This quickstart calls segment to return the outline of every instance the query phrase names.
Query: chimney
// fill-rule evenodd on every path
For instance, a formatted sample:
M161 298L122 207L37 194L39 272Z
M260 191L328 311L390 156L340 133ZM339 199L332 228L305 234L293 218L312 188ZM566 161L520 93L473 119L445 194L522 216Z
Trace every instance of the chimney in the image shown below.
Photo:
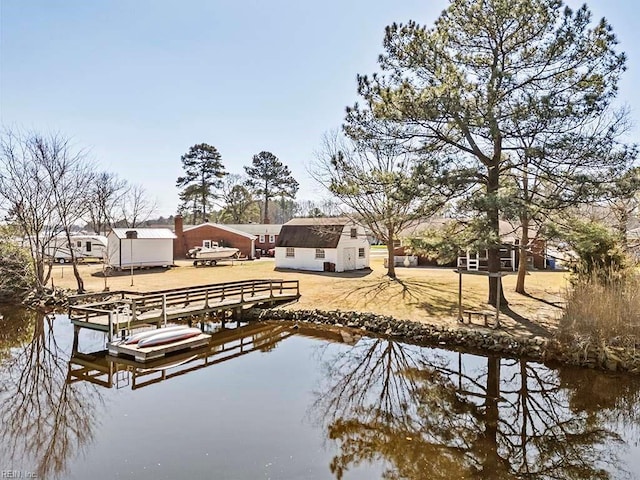
M180 239L182 237L183 233L183 220L182 216L178 214L178 215L175 216L174 221L174 232L176 236Z
M184 257L186 253L186 249L184 245L183 224L183 219L181 215L176 215L174 218L174 232L177 238L173 242L173 254L174 258L180 258Z

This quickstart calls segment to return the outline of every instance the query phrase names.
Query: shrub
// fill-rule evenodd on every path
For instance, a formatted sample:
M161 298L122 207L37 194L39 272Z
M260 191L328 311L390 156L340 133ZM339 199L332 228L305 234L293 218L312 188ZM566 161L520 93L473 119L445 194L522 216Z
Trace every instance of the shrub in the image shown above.
M640 338L640 276L629 269L625 275L617 275L609 271L592 270L591 275L581 275L575 278L571 289L567 291L565 312L560 322L560 336L564 341L571 342L577 338L601 345L616 345L635 346Z
M25 294L34 287L35 279L28 251L6 240L0 240L0 303L7 303L20 301Z

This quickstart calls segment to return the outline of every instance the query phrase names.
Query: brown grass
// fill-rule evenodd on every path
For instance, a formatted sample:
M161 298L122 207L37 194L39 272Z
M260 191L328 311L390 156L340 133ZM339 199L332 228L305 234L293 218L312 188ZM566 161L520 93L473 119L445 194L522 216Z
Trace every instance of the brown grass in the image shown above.
M449 268L397 268L398 281L387 278L380 257L371 260L372 271L344 273L318 273L295 271L274 271L274 261L269 259L212 267L193 267L188 261L178 261L176 267L169 269L134 271L133 288L128 271L106 279L110 290L126 290L145 291L248 279L282 278L299 280L302 297L298 303L288 308L336 310L355 310L390 315L396 318L457 326L458 276ZM515 275L505 277L503 281L506 296L511 308L502 317L504 329L520 334L547 334L555 329L561 308L561 295L567 284L567 275L560 272L533 272L527 278L528 297L514 293ZM484 309L488 292L486 276L464 275L463 280L463 308L468 309ZM100 265L79 265L87 291L103 291L105 283ZM53 276L54 286L74 289L75 283L71 267L55 265Z
M599 281L596 274L591 278L583 277L577 280L571 289L566 291L566 310L560 322L560 328L561 338L566 340L579 339L586 340L600 345L613 344L631 344L636 345L640 332L640 274L631 274L609 282Z

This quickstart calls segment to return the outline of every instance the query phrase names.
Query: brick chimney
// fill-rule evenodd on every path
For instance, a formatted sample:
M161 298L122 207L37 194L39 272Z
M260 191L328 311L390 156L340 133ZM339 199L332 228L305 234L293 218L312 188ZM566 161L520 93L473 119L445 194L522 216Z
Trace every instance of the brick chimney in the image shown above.
M173 254L174 258L180 258L184 257L186 253L184 250L184 241L183 224L183 220L182 216L178 214L174 218L174 232L177 238L173 241Z

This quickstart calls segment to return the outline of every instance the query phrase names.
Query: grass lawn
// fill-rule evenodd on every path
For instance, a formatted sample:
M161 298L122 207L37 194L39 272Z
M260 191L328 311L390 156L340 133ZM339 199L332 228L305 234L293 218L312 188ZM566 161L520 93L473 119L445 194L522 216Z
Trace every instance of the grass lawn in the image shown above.
M299 280L302 297L298 303L287 308L303 309L356 310L389 315L402 319L457 326L458 275L448 268L396 268L399 281L393 281L384 276L383 258L371 258L371 271L362 272L336 273L289 271L275 271L272 258L213 267L193 267L189 261L177 261L177 266L170 269L157 269L134 271L132 287L130 274L125 272L106 278L109 290L128 290L145 291L239 280L278 278ZM511 308L502 316L503 328L514 333L543 335L554 330L561 309L562 293L567 285L568 274L562 272L532 272L527 278L528 297L514 293L516 276L511 274L503 279L505 294ZM466 274L463 278L463 308L468 309L485 309L489 282L486 277ZM104 290L105 280L101 275L102 265L79 265L86 290L98 292ZM53 282L56 287L76 288L71 266L55 265L53 273Z

